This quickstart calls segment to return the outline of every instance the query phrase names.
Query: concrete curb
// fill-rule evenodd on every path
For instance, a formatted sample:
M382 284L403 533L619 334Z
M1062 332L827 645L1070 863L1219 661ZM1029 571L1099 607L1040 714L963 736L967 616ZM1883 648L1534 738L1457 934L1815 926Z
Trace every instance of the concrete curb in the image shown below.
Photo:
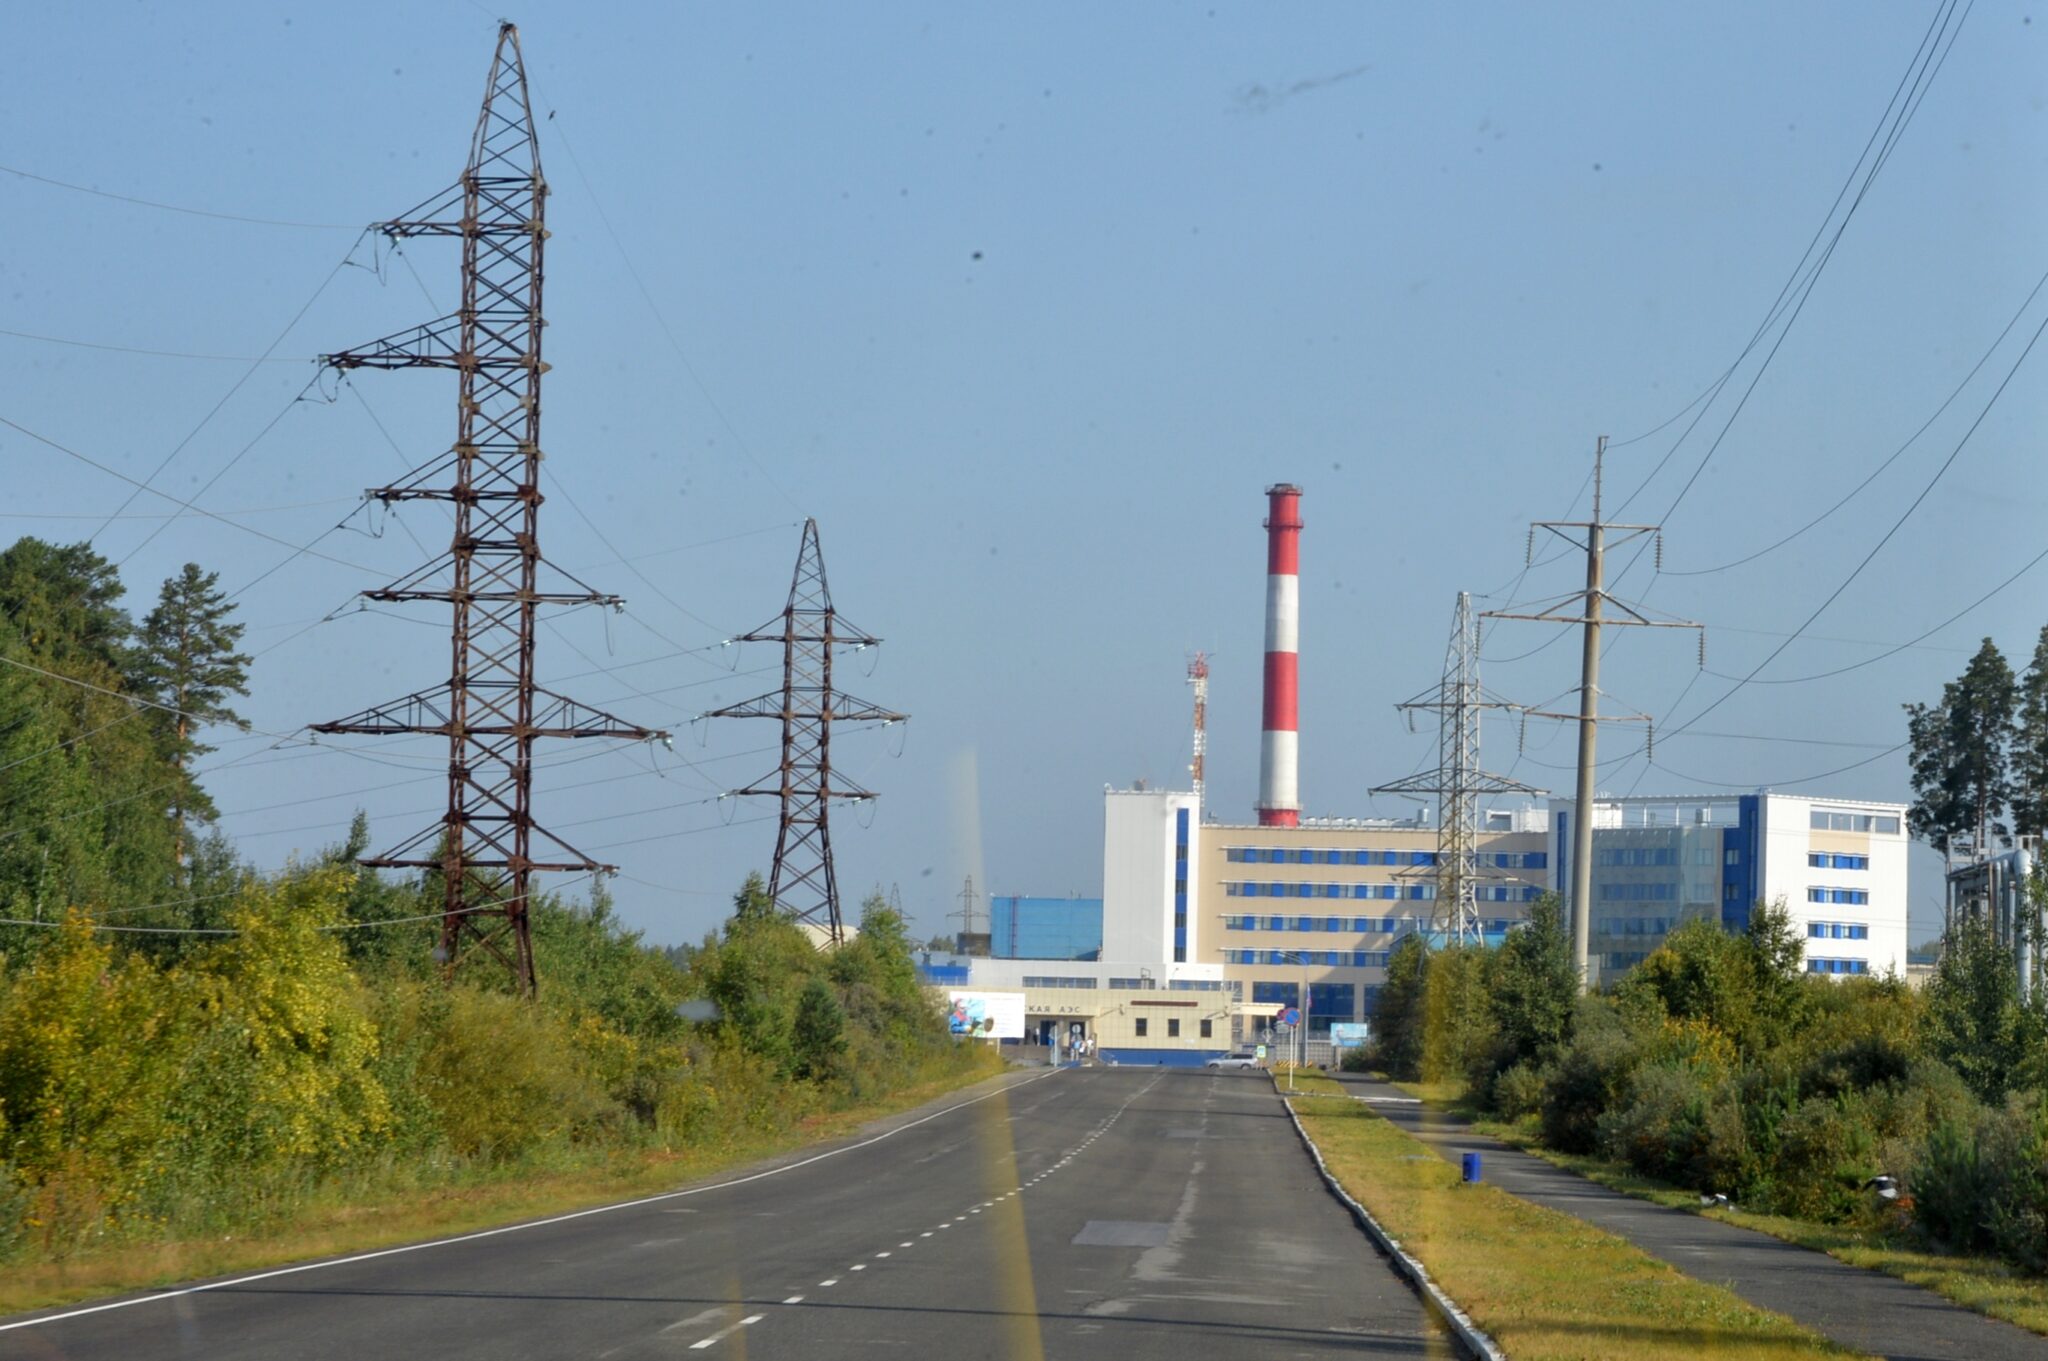
M1390 1259L1398 1273L1405 1277L1440 1315L1468 1356L1480 1361L1509 1361L1506 1355L1434 1281L1420 1261L1406 1252L1365 1207L1348 1194L1329 1170L1319 1149L1282 1093L1283 1105L1329 1192L1345 1206L1380 1251Z

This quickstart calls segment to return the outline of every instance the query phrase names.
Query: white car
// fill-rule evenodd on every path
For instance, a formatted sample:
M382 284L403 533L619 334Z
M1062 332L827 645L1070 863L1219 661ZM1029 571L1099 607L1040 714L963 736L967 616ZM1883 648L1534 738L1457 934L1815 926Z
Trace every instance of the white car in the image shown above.
M1257 1069L1262 1067L1262 1061L1251 1051L1240 1051L1231 1054L1210 1059L1204 1066L1213 1069Z

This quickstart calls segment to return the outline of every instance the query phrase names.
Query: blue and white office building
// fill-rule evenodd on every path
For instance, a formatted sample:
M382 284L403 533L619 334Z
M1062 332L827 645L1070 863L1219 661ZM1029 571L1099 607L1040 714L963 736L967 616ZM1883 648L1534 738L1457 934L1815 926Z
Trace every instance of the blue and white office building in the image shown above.
M1598 973L1610 978L1642 961L1683 919L1706 916L1734 932L1744 928L1755 903L1783 900L1804 943L1807 971L1834 977L1905 971L1908 941L1907 840L1904 804L1761 794L1600 799L1594 805L1594 863L1591 869L1591 958ZM1574 802L1555 798L1549 802L1549 857L1560 893L1571 883Z

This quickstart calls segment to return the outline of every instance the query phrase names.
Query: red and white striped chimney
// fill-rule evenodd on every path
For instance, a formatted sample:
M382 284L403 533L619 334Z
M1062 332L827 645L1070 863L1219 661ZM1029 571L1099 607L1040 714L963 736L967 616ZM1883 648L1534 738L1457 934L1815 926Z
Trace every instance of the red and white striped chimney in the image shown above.
M1299 514L1300 487L1282 482L1269 488L1267 600L1266 609L1263 712L1258 820L1260 826L1296 827L1300 821L1297 776L1298 744L1298 598L1299 538L1303 526Z

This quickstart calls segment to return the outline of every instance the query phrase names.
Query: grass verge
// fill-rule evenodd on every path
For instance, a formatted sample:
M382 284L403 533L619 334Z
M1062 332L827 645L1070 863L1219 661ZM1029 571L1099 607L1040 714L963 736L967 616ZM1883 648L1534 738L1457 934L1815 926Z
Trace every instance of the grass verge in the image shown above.
M1883 1271L1973 1310L2048 1336L2048 1278L2029 1275L1991 1257L1944 1254L1892 1241L1878 1233L1734 1208L1701 1209L1696 1193L1642 1175L1627 1166L1592 1157L1559 1153L1542 1145L1533 1130L1525 1125L1482 1120L1474 1122L1473 1130L1537 1156L1613 1190L1675 1208L1684 1209L1826 1253L1850 1265Z
M388 1186L366 1195L361 1185L341 1184L311 1202L293 1224L260 1234L122 1244L52 1262L17 1262L0 1271L0 1316L97 1297L447 1236L675 1189L749 1163L853 1134L864 1126L1003 1073L1001 1065L953 1074L907 1087L878 1100L809 1118L790 1128L726 1141L714 1147L667 1152L637 1151L597 1155L589 1165L550 1170L521 1166L497 1167L458 1184L394 1193Z
M1463 1185L1454 1171L1426 1147L1359 1103L1304 1100L1294 1106L1336 1179L1424 1264L1450 1297L1516 1361L1616 1361L1653 1356L1733 1358L1749 1361L1855 1355L1784 1317L1749 1305L1727 1289L1693 1280L1623 1240L1570 1216L1522 1201L1489 1185Z

